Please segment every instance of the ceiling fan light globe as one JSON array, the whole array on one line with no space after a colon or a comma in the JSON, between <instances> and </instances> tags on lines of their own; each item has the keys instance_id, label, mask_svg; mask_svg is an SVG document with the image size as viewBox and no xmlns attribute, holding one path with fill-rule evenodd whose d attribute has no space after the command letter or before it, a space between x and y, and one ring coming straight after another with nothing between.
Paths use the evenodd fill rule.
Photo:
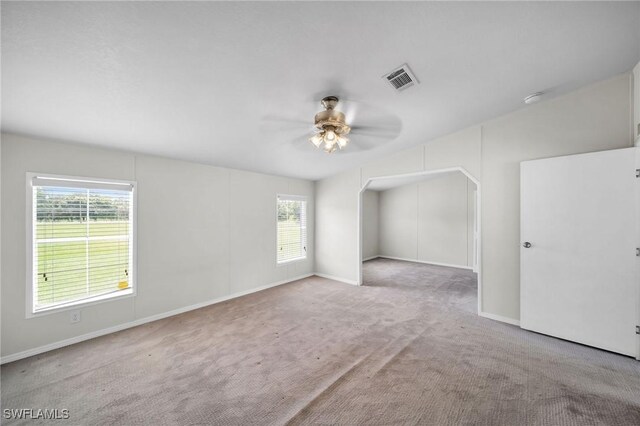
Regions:
<instances>
[{"instance_id":1,"label":"ceiling fan light globe","mask_svg":"<svg viewBox=\"0 0 640 426\"><path fill-rule=\"evenodd\" d=\"M325 140L328 141L334 141L336 138L336 133L331 129L325 131Z\"/></svg>"},{"instance_id":2,"label":"ceiling fan light globe","mask_svg":"<svg viewBox=\"0 0 640 426\"><path fill-rule=\"evenodd\" d=\"M321 133L320 133L311 137L309 140L316 148L319 148L320 146L323 142L323 138Z\"/></svg>"},{"instance_id":3,"label":"ceiling fan light globe","mask_svg":"<svg viewBox=\"0 0 640 426\"><path fill-rule=\"evenodd\" d=\"M346 147L349 141L348 137L338 136L336 140L337 144L340 149L342 149Z\"/></svg>"},{"instance_id":4,"label":"ceiling fan light globe","mask_svg":"<svg viewBox=\"0 0 640 426\"><path fill-rule=\"evenodd\" d=\"M325 136L324 145L324 149L326 152L331 153L338 149L338 145L336 139L332 140L327 140Z\"/></svg>"},{"instance_id":5,"label":"ceiling fan light globe","mask_svg":"<svg viewBox=\"0 0 640 426\"><path fill-rule=\"evenodd\" d=\"M330 154L331 153L335 152L338 148L338 145L336 144L325 144L324 149L325 152Z\"/></svg>"}]
</instances>

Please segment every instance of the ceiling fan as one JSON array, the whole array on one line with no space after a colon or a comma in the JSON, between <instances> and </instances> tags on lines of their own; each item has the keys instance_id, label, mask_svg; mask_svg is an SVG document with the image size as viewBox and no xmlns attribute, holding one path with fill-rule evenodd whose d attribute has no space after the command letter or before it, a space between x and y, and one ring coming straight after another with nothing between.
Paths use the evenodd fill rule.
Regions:
<instances>
[{"instance_id":1,"label":"ceiling fan","mask_svg":"<svg viewBox=\"0 0 640 426\"><path fill-rule=\"evenodd\" d=\"M291 131L305 131L302 135L297 136L289 141L297 148L307 150L309 146L303 141L308 140L313 146L328 153L333 153L339 151L345 153L373 149L397 137L401 129L401 122L394 114L390 114L386 109L375 105L358 102L348 99L340 99L336 96L324 96L320 102L324 110L315 114L313 122L309 120L300 120L300 114L296 117L268 116L263 118L263 124L269 132L283 135Z\"/></svg>"},{"instance_id":2,"label":"ceiling fan","mask_svg":"<svg viewBox=\"0 0 640 426\"><path fill-rule=\"evenodd\" d=\"M328 96L322 99L321 103L325 110L316 114L314 120L318 132L308 140L317 148L322 149L328 153L332 153L339 149L345 148L349 142L347 135L350 131L351 127L345 123L345 113L335 110L339 100L336 96Z\"/></svg>"}]
</instances>

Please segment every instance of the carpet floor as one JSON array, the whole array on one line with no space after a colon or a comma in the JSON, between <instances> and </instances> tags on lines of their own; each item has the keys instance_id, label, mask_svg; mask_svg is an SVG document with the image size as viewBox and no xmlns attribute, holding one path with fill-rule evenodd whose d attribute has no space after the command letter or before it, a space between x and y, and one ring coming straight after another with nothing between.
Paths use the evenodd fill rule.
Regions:
<instances>
[{"instance_id":1,"label":"carpet floor","mask_svg":"<svg viewBox=\"0 0 640 426\"><path fill-rule=\"evenodd\" d=\"M316 276L4 365L1 372L2 408L68 408L71 419L56 424L99 425L166 425L335 424L388 425L392 424L567 425L640 425L640 363L630 358L541 335L477 316L476 275L466 270L379 259L364 263L365 286L355 287Z\"/></svg>"}]
</instances>

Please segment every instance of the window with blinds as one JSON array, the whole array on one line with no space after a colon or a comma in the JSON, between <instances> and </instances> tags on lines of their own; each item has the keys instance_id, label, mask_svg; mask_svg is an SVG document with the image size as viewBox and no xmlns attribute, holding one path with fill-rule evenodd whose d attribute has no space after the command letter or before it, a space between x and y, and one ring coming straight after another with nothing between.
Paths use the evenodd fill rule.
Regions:
<instances>
[{"instance_id":1,"label":"window with blinds","mask_svg":"<svg viewBox=\"0 0 640 426\"><path fill-rule=\"evenodd\" d=\"M132 269L133 265L133 189L133 184L113 182L39 176L31 176L32 198L32 313L125 295L133 293Z\"/></svg>"},{"instance_id":2,"label":"window with blinds","mask_svg":"<svg viewBox=\"0 0 640 426\"><path fill-rule=\"evenodd\" d=\"M305 259L307 255L307 203L305 197L284 195L278 195L277 200L277 262L282 263L296 260Z\"/></svg>"}]
</instances>

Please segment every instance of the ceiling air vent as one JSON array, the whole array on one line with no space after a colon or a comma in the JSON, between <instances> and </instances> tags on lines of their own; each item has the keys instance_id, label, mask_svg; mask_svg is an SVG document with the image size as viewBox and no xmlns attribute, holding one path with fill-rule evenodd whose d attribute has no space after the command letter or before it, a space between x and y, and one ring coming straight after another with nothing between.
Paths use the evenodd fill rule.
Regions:
<instances>
[{"instance_id":1,"label":"ceiling air vent","mask_svg":"<svg viewBox=\"0 0 640 426\"><path fill-rule=\"evenodd\" d=\"M411 71L407 64L404 64L390 73L384 76L384 77L395 90L400 91L419 83L418 81Z\"/></svg>"}]
</instances>

